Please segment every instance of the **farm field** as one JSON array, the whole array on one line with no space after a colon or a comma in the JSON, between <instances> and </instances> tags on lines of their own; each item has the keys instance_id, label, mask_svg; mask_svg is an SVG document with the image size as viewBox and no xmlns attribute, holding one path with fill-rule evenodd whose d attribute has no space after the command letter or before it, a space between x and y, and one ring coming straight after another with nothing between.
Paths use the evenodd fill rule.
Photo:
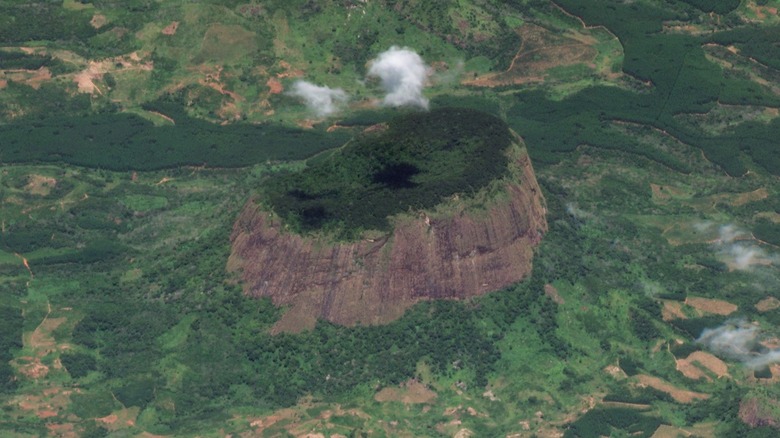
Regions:
<instances>
[{"instance_id":1,"label":"farm field","mask_svg":"<svg viewBox=\"0 0 780 438\"><path fill-rule=\"evenodd\" d=\"M0 435L19 437L284 436L305 437L457 436L554 437L635 436L776 436L780 427L780 147L780 21L778 0L667 1L541 0L430 2L400 1L72 1L0 1ZM321 319L299 330L275 330L291 308L246 295L245 283L230 258L245 206L256 201L275 211L286 234L332 232L338 241L382 240L395 213L430 222L427 211L456 216L480 202L475 193L503 197L493 183L513 177L506 151L510 142L524 145L546 214L528 275L516 284L466 299L424 299L382 324L341 325Z\"/></svg>"}]
</instances>

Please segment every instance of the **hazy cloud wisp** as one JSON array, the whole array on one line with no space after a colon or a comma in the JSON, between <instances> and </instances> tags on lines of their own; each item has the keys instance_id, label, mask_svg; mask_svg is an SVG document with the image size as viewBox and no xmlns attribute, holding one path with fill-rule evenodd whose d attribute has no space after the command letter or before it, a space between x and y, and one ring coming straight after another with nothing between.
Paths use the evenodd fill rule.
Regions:
<instances>
[{"instance_id":1,"label":"hazy cloud wisp","mask_svg":"<svg viewBox=\"0 0 780 438\"><path fill-rule=\"evenodd\" d=\"M348 96L344 90L340 89L335 89L325 86L319 86L305 81L299 80L294 83L288 94L302 99L306 106L318 116L322 117L330 115L338 111L343 104L348 100Z\"/></svg>"}]
</instances>

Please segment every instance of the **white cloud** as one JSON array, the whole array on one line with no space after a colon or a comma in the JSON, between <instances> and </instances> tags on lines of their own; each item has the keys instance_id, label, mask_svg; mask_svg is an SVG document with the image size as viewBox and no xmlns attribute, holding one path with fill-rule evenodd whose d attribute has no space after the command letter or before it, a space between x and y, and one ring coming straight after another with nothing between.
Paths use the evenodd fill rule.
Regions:
<instances>
[{"instance_id":1,"label":"white cloud","mask_svg":"<svg viewBox=\"0 0 780 438\"><path fill-rule=\"evenodd\" d=\"M766 349L759 344L760 329L757 325L748 323L744 320L731 320L716 328L703 330L700 337L696 341L712 352L725 358L740 361L750 369L760 369L774 363L780 362L780 349Z\"/></svg>"},{"instance_id":2,"label":"white cloud","mask_svg":"<svg viewBox=\"0 0 780 438\"><path fill-rule=\"evenodd\" d=\"M302 99L308 108L320 117L328 116L338 111L340 107L348 100L348 95L341 89L333 89L326 86L319 86L305 81L299 80L294 83L288 94Z\"/></svg>"},{"instance_id":3,"label":"white cloud","mask_svg":"<svg viewBox=\"0 0 780 438\"><path fill-rule=\"evenodd\" d=\"M719 227L715 224L711 222L702 222L693 225L697 231L711 235L718 234L713 244L717 251L719 258L728 265L730 269L745 270L750 270L756 265L764 265L777 263L778 259L776 256L768 254L765 250L756 244L752 236L749 232L731 224L723 225Z\"/></svg>"},{"instance_id":4,"label":"white cloud","mask_svg":"<svg viewBox=\"0 0 780 438\"><path fill-rule=\"evenodd\" d=\"M751 235L733 225L724 225L719 228L719 242L721 255L731 267L741 270L746 270L751 268L751 266L767 260L767 255L764 250L753 243L745 240Z\"/></svg>"},{"instance_id":5,"label":"white cloud","mask_svg":"<svg viewBox=\"0 0 780 438\"><path fill-rule=\"evenodd\" d=\"M382 53L372 61L367 76L379 77L382 86L387 93L383 101L385 105L397 107L402 106L416 106L427 109L428 101L422 94L429 71L423 60L417 53L410 49L394 46Z\"/></svg>"}]
</instances>

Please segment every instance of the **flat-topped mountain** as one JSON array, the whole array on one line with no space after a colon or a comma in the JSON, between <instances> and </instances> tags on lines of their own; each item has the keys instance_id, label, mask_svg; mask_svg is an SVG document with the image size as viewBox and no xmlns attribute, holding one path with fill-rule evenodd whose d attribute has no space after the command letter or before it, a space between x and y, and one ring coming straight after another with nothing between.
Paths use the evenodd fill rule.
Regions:
<instances>
[{"instance_id":1,"label":"flat-topped mountain","mask_svg":"<svg viewBox=\"0 0 780 438\"><path fill-rule=\"evenodd\" d=\"M377 126L327 156L315 157L304 171L270 180L255 199L248 203L234 226L229 270L240 271L247 295L272 298L277 305L290 307L274 328L279 331L297 331L312 327L318 318L345 325L386 323L401 316L416 301L431 299L461 299L497 290L520 280L530 272L533 249L547 229L544 201L523 143L498 117L472 110L449 108L402 116L385 125Z\"/></svg>"}]
</instances>

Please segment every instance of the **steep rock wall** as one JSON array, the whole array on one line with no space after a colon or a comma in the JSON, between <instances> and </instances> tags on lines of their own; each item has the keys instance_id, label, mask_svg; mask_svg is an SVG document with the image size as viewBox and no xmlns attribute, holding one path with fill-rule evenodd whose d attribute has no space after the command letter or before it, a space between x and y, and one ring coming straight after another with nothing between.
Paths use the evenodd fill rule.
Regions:
<instances>
[{"instance_id":1,"label":"steep rock wall","mask_svg":"<svg viewBox=\"0 0 780 438\"><path fill-rule=\"evenodd\" d=\"M477 209L467 201L450 200L440 209L396 216L392 233L373 239L365 238L357 242L335 243L323 237L303 236L285 231L284 226L274 214L259 207L260 200L249 201L234 226L228 270L240 272L246 295L271 298L276 305L289 307L273 330L295 332L310 328L320 319L346 325L387 323L401 316L405 310L420 300L437 299L461 299L501 289L530 274L533 250L547 229L544 201L525 148L518 145L513 149L511 165L513 177L501 181L499 191Z\"/></svg>"}]
</instances>

